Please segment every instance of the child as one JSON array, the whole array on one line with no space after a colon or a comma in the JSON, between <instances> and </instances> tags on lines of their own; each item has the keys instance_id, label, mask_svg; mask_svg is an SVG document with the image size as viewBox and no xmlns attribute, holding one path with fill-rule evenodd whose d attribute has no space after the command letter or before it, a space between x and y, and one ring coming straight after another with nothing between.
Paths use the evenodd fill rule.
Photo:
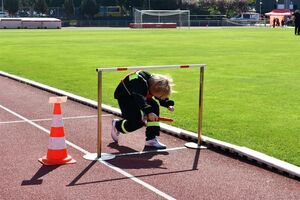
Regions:
<instances>
[{"instance_id":1,"label":"child","mask_svg":"<svg viewBox=\"0 0 300 200\"><path fill-rule=\"evenodd\" d=\"M123 116L123 120L114 119L112 122L112 129L111 133L112 139L116 142L118 142L118 137L121 132L123 134L137 130L145 125L145 119L147 120L146 125L146 141L145 146L149 147L153 147L157 149L165 149L166 145L162 144L158 139L160 128L158 120L159 114L159 105L168 108L169 111L174 112L174 101L168 99L172 92L173 83L170 77L157 74L151 74L145 71L137 71L128 75L120 82L115 91L114 96L117 100Z\"/></svg>"}]
</instances>

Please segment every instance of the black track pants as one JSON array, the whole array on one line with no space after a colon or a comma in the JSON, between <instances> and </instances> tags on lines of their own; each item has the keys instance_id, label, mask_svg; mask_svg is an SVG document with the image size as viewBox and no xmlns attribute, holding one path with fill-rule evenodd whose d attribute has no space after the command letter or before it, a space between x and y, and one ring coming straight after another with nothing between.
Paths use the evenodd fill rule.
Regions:
<instances>
[{"instance_id":1,"label":"black track pants","mask_svg":"<svg viewBox=\"0 0 300 200\"><path fill-rule=\"evenodd\" d=\"M295 25L295 35L299 35L300 33L300 25Z\"/></svg>"},{"instance_id":2,"label":"black track pants","mask_svg":"<svg viewBox=\"0 0 300 200\"><path fill-rule=\"evenodd\" d=\"M119 132L124 133L132 132L144 126L145 124L143 120L144 115L143 115L142 111L138 108L134 101L134 99L130 96L128 97L120 98L118 99L118 103L122 113L123 120L121 120L116 123L116 127ZM146 125L147 125L146 132L146 140L150 140L156 138L154 137L159 136L159 132L160 128L159 126L159 122L154 122L148 121ZM147 102L152 108L152 112L159 116L159 103L155 100L151 98L151 99L147 100Z\"/></svg>"}]
</instances>

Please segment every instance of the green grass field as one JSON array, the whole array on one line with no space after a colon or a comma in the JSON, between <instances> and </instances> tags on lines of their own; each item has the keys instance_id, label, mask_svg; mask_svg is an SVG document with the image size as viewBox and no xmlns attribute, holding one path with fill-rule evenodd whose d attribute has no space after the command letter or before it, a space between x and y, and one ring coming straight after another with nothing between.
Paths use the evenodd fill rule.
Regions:
<instances>
[{"instance_id":1,"label":"green grass field","mask_svg":"<svg viewBox=\"0 0 300 200\"><path fill-rule=\"evenodd\" d=\"M15 74L74 93L95 100L97 95L96 68L103 67L180 64L191 63L204 63L208 65L205 71L204 108L204 116L203 127L204 135L235 144L248 147L291 163L300 166L300 37L294 36L293 29L244 28L226 29L212 29L144 30L67 29L57 30L0 30L0 70ZM164 110L163 115L172 117L177 121L172 124L196 132L197 126L198 90L199 74L198 70L175 69L177 70L163 70L151 72L172 74L176 85L174 89L178 92L171 97L176 101L175 112L171 114ZM116 102L113 98L113 91L120 79L126 73L106 72L103 79L104 95L103 100L105 104L117 106Z\"/></svg>"}]
</instances>

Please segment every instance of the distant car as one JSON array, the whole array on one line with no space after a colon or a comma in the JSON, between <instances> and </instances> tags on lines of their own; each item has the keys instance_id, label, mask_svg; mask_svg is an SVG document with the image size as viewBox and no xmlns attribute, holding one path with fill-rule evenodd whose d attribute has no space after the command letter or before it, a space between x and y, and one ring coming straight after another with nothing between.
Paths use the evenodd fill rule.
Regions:
<instances>
[{"instance_id":1,"label":"distant car","mask_svg":"<svg viewBox=\"0 0 300 200\"><path fill-rule=\"evenodd\" d=\"M248 12L244 12L246 13L241 13L241 14L235 17L231 18L230 19L230 20L235 21L252 21L256 22L260 20L260 14L258 13Z\"/></svg>"},{"instance_id":2,"label":"distant car","mask_svg":"<svg viewBox=\"0 0 300 200\"><path fill-rule=\"evenodd\" d=\"M1 11L0 12L0 17L8 17L9 16L7 12Z\"/></svg>"}]
</instances>

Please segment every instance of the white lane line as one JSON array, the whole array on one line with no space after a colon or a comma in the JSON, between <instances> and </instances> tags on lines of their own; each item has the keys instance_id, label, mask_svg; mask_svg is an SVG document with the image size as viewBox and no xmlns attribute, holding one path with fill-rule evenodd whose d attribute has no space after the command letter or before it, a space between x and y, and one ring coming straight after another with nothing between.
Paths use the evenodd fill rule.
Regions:
<instances>
[{"instance_id":1,"label":"white lane line","mask_svg":"<svg viewBox=\"0 0 300 200\"><path fill-rule=\"evenodd\" d=\"M155 193L160 196L166 199L171 200L176 200L173 197L161 191L149 184L139 179L125 171L120 168L113 165L105 161L99 160L99 162L118 172L139 184ZM15 112L1 105L0 104L0 108L1 108L10 113L25 121L30 124L39 129L49 134L50 134L50 131L39 125L26 118ZM66 140L66 143L76 149L85 154L89 154L91 153L78 146L73 143Z\"/></svg>"},{"instance_id":2,"label":"white lane line","mask_svg":"<svg viewBox=\"0 0 300 200\"><path fill-rule=\"evenodd\" d=\"M137 183L138 183L143 186L164 198L168 200L176 200L176 199L169 195L159 190L153 186L137 178L123 170L107 162L99 160L100 162L109 167L129 178Z\"/></svg>"},{"instance_id":3,"label":"white lane line","mask_svg":"<svg viewBox=\"0 0 300 200\"><path fill-rule=\"evenodd\" d=\"M95 118L98 116L96 115L90 115L88 116L79 116L67 117L63 117L64 120L73 119L80 119L91 118ZM24 123L27 121L23 120L16 120L14 121L6 121L0 122L0 124L7 124L20 123ZM50 121L54 120L51 118L46 118L44 119L33 119L29 121L35 122ZM113 115L111 114L106 114L102 115L102 117L108 117Z\"/></svg>"}]
</instances>

